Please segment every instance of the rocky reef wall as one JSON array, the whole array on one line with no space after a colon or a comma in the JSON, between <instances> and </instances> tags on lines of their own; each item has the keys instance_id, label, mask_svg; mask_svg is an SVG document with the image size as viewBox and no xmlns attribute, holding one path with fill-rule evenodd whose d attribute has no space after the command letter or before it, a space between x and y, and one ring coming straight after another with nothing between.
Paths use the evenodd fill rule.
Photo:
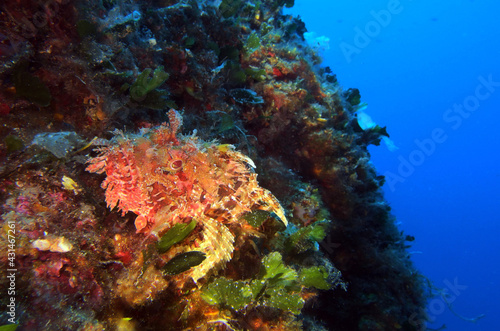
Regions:
<instances>
[{"instance_id":1,"label":"rocky reef wall","mask_svg":"<svg viewBox=\"0 0 500 331\"><path fill-rule=\"evenodd\" d=\"M321 66L321 58L304 40L305 25L299 18L282 15L282 6L293 6L293 1L244 1L134 0L46 1L23 0L3 3L0 14L0 119L0 188L2 233L0 242L1 286L7 294L13 283L6 277L14 271L14 292L0 299L3 307L14 301L13 313L0 315L2 324L17 322L22 330L381 330L425 330L425 298L422 277L414 268L406 250L412 238L398 230L381 190L384 180L369 161L368 144L378 145L388 131L378 126L362 129L355 115L362 101L359 90L342 88L331 68Z\"/></svg>"}]
</instances>

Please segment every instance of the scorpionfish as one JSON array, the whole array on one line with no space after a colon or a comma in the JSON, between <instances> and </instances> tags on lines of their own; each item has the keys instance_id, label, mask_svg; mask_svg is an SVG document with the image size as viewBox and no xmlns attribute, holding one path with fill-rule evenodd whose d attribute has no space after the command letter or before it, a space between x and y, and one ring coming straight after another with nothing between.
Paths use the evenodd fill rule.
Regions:
<instances>
[{"instance_id":1,"label":"scorpionfish","mask_svg":"<svg viewBox=\"0 0 500 331\"><path fill-rule=\"evenodd\" d=\"M178 132L182 124L182 116L172 108L168 113L169 123L150 129L142 129L139 134L125 134L120 131L115 132L115 137L109 141L103 140L102 146L97 148L98 156L91 158L88 163L87 171L100 174L105 173L106 177L101 186L105 189L105 199L110 210L117 206L122 213L131 212L136 213L135 226L138 233L152 234L157 236L179 223L187 223L194 219L198 222L199 230L195 240L189 245L177 246L171 254L186 253L194 250L206 253L206 259L199 265L189 271L189 275L196 281L214 267L220 267L230 260L234 249L234 236L230 229L232 224L244 221L242 215L257 209L274 212L286 227L287 221L283 209L272 193L258 185L257 176L253 169L255 165L250 158L237 151L230 145L219 145L213 142L205 142L194 135L183 135Z\"/></svg>"}]
</instances>

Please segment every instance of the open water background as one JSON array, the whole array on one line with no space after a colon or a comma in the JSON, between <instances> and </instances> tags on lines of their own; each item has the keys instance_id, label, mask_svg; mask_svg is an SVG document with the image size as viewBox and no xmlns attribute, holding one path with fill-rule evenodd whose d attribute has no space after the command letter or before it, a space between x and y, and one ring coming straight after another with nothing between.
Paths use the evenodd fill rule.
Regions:
<instances>
[{"instance_id":1,"label":"open water background","mask_svg":"<svg viewBox=\"0 0 500 331\"><path fill-rule=\"evenodd\" d=\"M398 150L391 152L384 146L370 147L373 162L379 173L387 175L385 194L403 231L416 237L409 250L418 269L438 287L447 290L454 311L466 318L487 315L475 323L468 322L453 314L439 296L429 301L428 313L434 320L428 327L438 328L445 324L449 330L496 330L500 324L500 214L499 124L500 96L500 28L499 24L500 2L492 0L356 0L296 0L294 7L284 12L300 15L309 31L329 38L329 48L322 51L325 66L330 66L342 86L360 88L363 102L368 103L367 112L379 126L386 126Z\"/></svg>"}]
</instances>

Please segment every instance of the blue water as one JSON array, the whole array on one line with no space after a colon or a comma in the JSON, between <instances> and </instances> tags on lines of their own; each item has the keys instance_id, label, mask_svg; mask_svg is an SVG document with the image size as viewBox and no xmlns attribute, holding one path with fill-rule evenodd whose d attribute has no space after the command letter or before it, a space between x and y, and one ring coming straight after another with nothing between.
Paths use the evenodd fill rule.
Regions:
<instances>
[{"instance_id":1,"label":"blue water","mask_svg":"<svg viewBox=\"0 0 500 331\"><path fill-rule=\"evenodd\" d=\"M378 125L387 127L393 141L400 149L391 152L383 145L371 148L372 160L379 173L387 175L388 181L384 188L386 197L393 209L402 230L416 238L410 251L417 268L438 287L448 291L453 310L464 317L473 318L483 314L487 315L475 323L466 321L453 314L439 297L429 300L428 314L435 320L428 327L438 328L445 324L448 330L497 330L500 323L500 269L499 265L500 239L499 193L500 185L499 153L500 131L498 127L500 104L500 27L498 21L500 2L491 0L418 0L357 0L296 0L294 7L285 12L301 16L309 31L329 38L329 49L322 49L325 66L330 66L342 86L360 88L363 102L369 103L366 111Z\"/></svg>"}]
</instances>

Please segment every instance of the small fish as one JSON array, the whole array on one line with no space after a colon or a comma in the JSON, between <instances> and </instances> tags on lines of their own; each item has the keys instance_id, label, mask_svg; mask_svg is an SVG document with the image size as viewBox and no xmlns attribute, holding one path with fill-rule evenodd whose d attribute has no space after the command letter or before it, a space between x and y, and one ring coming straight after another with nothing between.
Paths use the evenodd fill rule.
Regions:
<instances>
[{"instance_id":1,"label":"small fish","mask_svg":"<svg viewBox=\"0 0 500 331\"><path fill-rule=\"evenodd\" d=\"M69 177L64 175L62 179L62 184L64 188L65 189L69 191L73 191L76 196L81 190L78 185L73 179Z\"/></svg>"}]
</instances>

